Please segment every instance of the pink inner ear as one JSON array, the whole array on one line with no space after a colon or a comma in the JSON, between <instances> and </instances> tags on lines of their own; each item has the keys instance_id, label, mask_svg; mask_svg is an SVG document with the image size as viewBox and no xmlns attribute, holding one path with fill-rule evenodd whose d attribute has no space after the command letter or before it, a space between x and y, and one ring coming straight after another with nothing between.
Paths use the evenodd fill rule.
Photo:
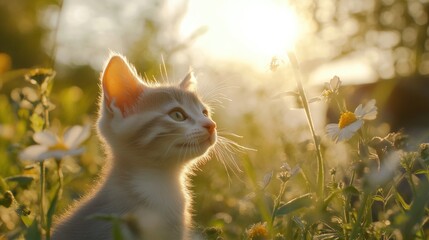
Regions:
<instances>
[{"instance_id":1,"label":"pink inner ear","mask_svg":"<svg viewBox=\"0 0 429 240\"><path fill-rule=\"evenodd\" d=\"M113 100L115 100L115 104L121 111L124 117L125 116L126 110L134 105L143 91L145 86L140 81L134 74L134 72L130 66L126 62L122 57L118 56L113 56L110 60L103 74L102 81L103 88L106 102L109 109Z\"/></svg>"}]
</instances>

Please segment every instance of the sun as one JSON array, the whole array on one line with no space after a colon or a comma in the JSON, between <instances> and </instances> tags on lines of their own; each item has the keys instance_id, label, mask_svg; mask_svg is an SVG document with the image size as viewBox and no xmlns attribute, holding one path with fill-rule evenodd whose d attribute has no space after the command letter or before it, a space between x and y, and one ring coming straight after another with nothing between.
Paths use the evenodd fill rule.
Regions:
<instances>
[{"instance_id":1,"label":"sun","mask_svg":"<svg viewBox=\"0 0 429 240\"><path fill-rule=\"evenodd\" d=\"M298 32L298 27L297 18L290 8L285 5L276 4L273 2L265 1L249 1L240 12L241 13L234 16L234 22L231 22L231 28L234 29L234 36L239 39L241 43L245 45L247 49L252 50L260 54L268 54L272 55L288 49L293 48ZM239 7L237 6L237 11Z\"/></svg>"},{"instance_id":2,"label":"sun","mask_svg":"<svg viewBox=\"0 0 429 240\"><path fill-rule=\"evenodd\" d=\"M190 0L189 5L188 13L182 25L182 33L187 34L193 29L202 26L208 27L208 32L199 39L196 44L211 56L230 59L247 61L254 65L267 65L268 59L276 55L283 54L288 50L292 49L300 34L301 29L298 16L288 4L284 1L268 0L264 1L252 0L237 0L233 1L223 0L216 1L196 0Z\"/></svg>"}]
</instances>

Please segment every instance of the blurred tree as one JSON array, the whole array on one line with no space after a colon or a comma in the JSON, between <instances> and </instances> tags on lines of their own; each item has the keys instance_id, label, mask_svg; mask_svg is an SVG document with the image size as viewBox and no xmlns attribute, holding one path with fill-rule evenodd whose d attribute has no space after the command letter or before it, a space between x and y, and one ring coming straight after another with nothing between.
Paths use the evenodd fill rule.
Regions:
<instances>
[{"instance_id":1,"label":"blurred tree","mask_svg":"<svg viewBox=\"0 0 429 240\"><path fill-rule=\"evenodd\" d=\"M309 21L315 34L315 39L310 39L316 47L326 46L326 58L337 59L359 52L364 54L370 61L374 69L382 79L392 78L396 76L429 75L429 50L428 29L429 23L428 19L429 7L429 2L424 0L363 0L359 1L351 0L329 0L325 1L309 0L291 2ZM313 46L308 42L303 40L302 45ZM314 44L314 41L325 44Z\"/></svg>"},{"instance_id":2,"label":"blurred tree","mask_svg":"<svg viewBox=\"0 0 429 240\"><path fill-rule=\"evenodd\" d=\"M429 136L427 124L429 120L429 108L426 104L429 100L428 90L429 84L429 1L425 0L329 0L323 1L309 0L290 2L308 19L315 37L300 42L300 49L305 49L312 58L319 54L325 57L324 61L328 61L360 55L366 58L375 72L377 73L380 80L386 79L392 81L381 81L369 84L352 86L347 90L348 101L352 106L356 106L359 100L375 98L380 109L380 120L389 123L391 130L396 131L403 129L409 134ZM331 119L336 117L337 113L328 115Z\"/></svg>"},{"instance_id":3,"label":"blurred tree","mask_svg":"<svg viewBox=\"0 0 429 240\"><path fill-rule=\"evenodd\" d=\"M14 69L24 68L28 68L36 66L47 66L50 62L50 58L48 53L46 53L42 47L43 36L47 33L47 29L40 25L40 10L52 4L58 4L59 0L34 0L30 1L26 0L0 0L0 53L9 55Z\"/></svg>"},{"instance_id":4,"label":"blurred tree","mask_svg":"<svg viewBox=\"0 0 429 240\"><path fill-rule=\"evenodd\" d=\"M165 70L169 72L171 65L171 56L186 48L190 42L203 31L198 31L187 39L178 39L178 32L181 21L186 13L187 1L178 1L174 3L165 0L137 1L131 1L125 4L121 1L109 0L102 3L96 0L77 1L57 0L0 0L0 81L4 83L9 80L22 78L24 71L16 71L18 69L37 67L54 67L57 72L54 88L59 89L72 86L76 86L84 90L84 99L95 99L99 88L97 81L99 69L110 50L118 51L127 56L136 67L140 73L146 73L149 78L160 75L159 64L164 56ZM2 87L7 92L24 83L19 81L13 81ZM82 107L92 113L95 109L95 105L91 107L86 106ZM3 73L12 68L14 72ZM55 66L52 58L56 58ZM56 99L55 93L52 97ZM58 117L63 116L59 113Z\"/></svg>"}]
</instances>

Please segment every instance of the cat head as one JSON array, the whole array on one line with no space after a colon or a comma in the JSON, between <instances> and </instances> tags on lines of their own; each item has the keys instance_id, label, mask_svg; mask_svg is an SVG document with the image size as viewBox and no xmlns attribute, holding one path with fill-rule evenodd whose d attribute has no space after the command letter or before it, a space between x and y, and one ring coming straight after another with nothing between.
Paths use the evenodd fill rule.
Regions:
<instances>
[{"instance_id":1,"label":"cat head","mask_svg":"<svg viewBox=\"0 0 429 240\"><path fill-rule=\"evenodd\" d=\"M101 85L102 93L100 105L100 113L98 123L98 130L114 158L118 165L132 165L129 167L167 167L185 164L191 160L205 155L211 147L215 144L217 136L216 125L210 116L210 109L201 100L196 91L196 79L191 71L179 84L163 85L150 84L143 81L138 77L134 68L121 55L112 55L109 60L101 76Z\"/></svg>"}]
</instances>

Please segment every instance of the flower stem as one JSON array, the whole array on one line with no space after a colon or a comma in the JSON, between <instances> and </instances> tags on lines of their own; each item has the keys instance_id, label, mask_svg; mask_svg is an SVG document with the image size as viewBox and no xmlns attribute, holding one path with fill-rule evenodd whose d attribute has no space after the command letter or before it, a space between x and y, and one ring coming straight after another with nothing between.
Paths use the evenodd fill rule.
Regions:
<instances>
[{"instance_id":1,"label":"flower stem","mask_svg":"<svg viewBox=\"0 0 429 240\"><path fill-rule=\"evenodd\" d=\"M273 209L270 224L269 222L271 231L273 228L274 221L275 219L276 213L279 207L284 194L286 189L286 182L282 182L279 193L276 199L275 200Z\"/></svg>"},{"instance_id":2,"label":"flower stem","mask_svg":"<svg viewBox=\"0 0 429 240\"><path fill-rule=\"evenodd\" d=\"M320 144L315 133L314 126L309 106L305 91L302 83L300 69L298 61L294 53L292 52L288 52L288 57L292 65L292 67L297 84L299 93L306 115L307 120L313 140L316 149L317 163L318 174L317 177L317 193L319 200L323 201L324 197L324 165L322 156L320 148Z\"/></svg>"},{"instance_id":3,"label":"flower stem","mask_svg":"<svg viewBox=\"0 0 429 240\"><path fill-rule=\"evenodd\" d=\"M45 170L44 161L41 161L40 164L40 197L39 201L40 207L40 218L42 229L44 228L45 224L45 215L44 206L45 188Z\"/></svg>"},{"instance_id":4,"label":"flower stem","mask_svg":"<svg viewBox=\"0 0 429 240\"><path fill-rule=\"evenodd\" d=\"M63 188L64 182L64 177L62 169L62 160L60 159L56 161L57 163L57 171L59 182L59 195L58 199L61 199L62 195Z\"/></svg>"},{"instance_id":5,"label":"flower stem","mask_svg":"<svg viewBox=\"0 0 429 240\"><path fill-rule=\"evenodd\" d=\"M353 223L352 231L350 237L351 240L357 239L359 235L362 231L361 232L363 225L363 219L364 213L367 207L368 201L369 199L370 201L370 195L369 193L365 191L362 200L361 205L358 211L356 220L354 224Z\"/></svg>"}]
</instances>

